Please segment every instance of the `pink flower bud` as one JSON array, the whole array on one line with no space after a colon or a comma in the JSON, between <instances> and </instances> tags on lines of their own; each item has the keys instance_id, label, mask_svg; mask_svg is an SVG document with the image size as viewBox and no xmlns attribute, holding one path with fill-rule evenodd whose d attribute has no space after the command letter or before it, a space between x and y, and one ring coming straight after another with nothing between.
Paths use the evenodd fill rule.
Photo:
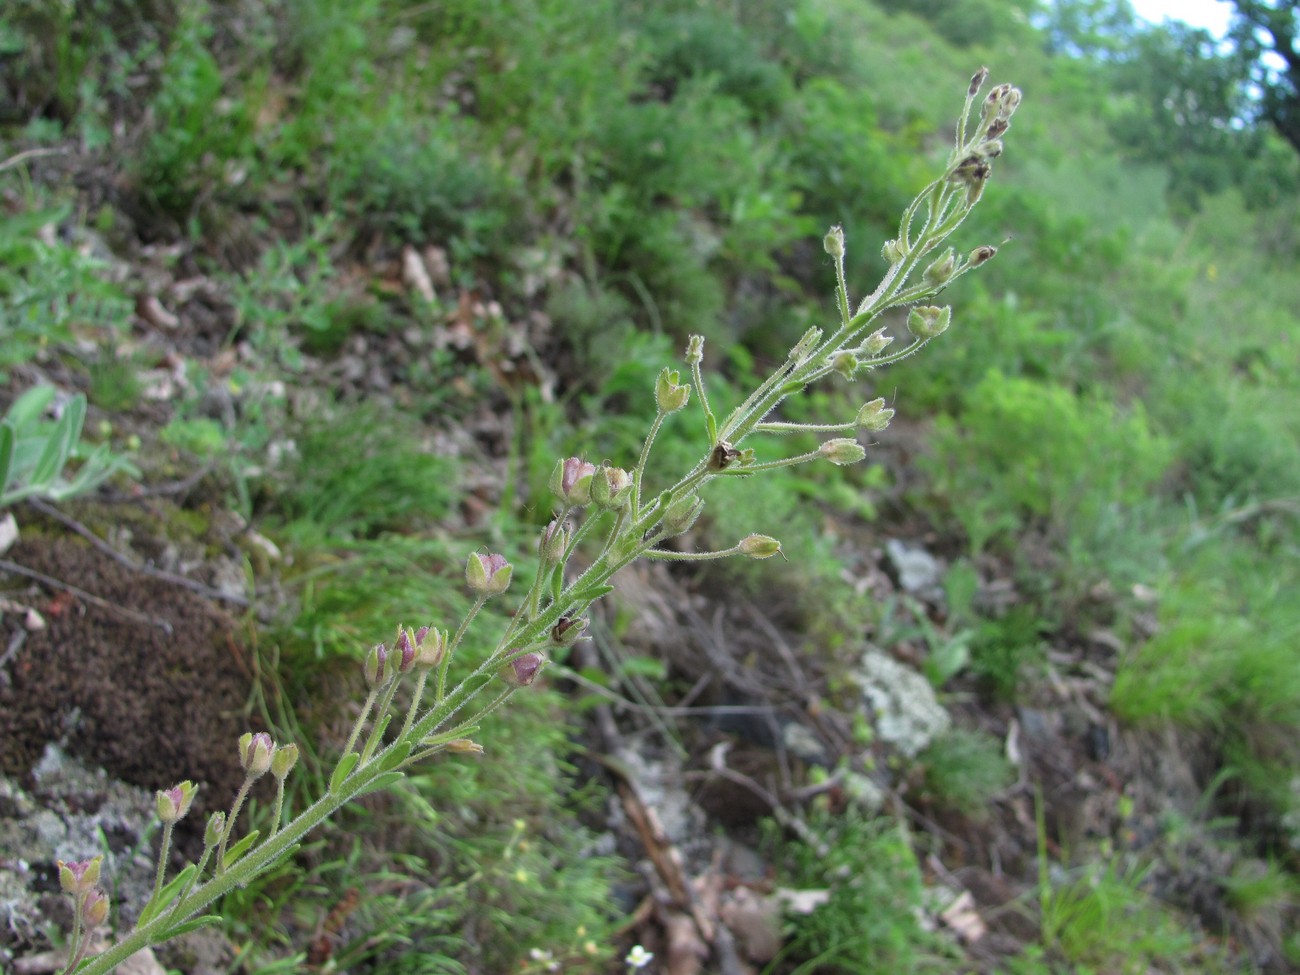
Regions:
<instances>
[{"instance_id":1,"label":"pink flower bud","mask_svg":"<svg viewBox=\"0 0 1300 975\"><path fill-rule=\"evenodd\" d=\"M103 856L97 856L91 859L80 861L57 861L61 889L68 894L83 894L96 886L100 876Z\"/></svg>"},{"instance_id":2,"label":"pink flower bud","mask_svg":"<svg viewBox=\"0 0 1300 975\"><path fill-rule=\"evenodd\" d=\"M439 665L445 655L447 643L447 635L445 631L423 626L417 633L417 651L416 666L423 669L430 669Z\"/></svg>"},{"instance_id":3,"label":"pink flower bud","mask_svg":"<svg viewBox=\"0 0 1300 975\"><path fill-rule=\"evenodd\" d=\"M566 504L577 507L585 506L590 500L591 482L596 470L595 465L576 457L569 457L558 462L553 471L550 482L551 491Z\"/></svg>"},{"instance_id":4,"label":"pink flower bud","mask_svg":"<svg viewBox=\"0 0 1300 975\"><path fill-rule=\"evenodd\" d=\"M397 663L397 669L399 673L407 673L414 667L416 655L416 647L410 630L399 628L395 644L395 651L398 656Z\"/></svg>"},{"instance_id":5,"label":"pink flower bud","mask_svg":"<svg viewBox=\"0 0 1300 975\"><path fill-rule=\"evenodd\" d=\"M503 555L474 553L468 559L466 569L466 580L470 589L477 594L484 596L494 596L504 592L510 583L512 568Z\"/></svg>"},{"instance_id":6,"label":"pink flower bud","mask_svg":"<svg viewBox=\"0 0 1300 975\"><path fill-rule=\"evenodd\" d=\"M381 643L371 648L367 655L363 664L363 673L368 686L375 688L384 686L393 676L393 669L389 663L389 653L385 644Z\"/></svg>"},{"instance_id":7,"label":"pink flower bud","mask_svg":"<svg viewBox=\"0 0 1300 975\"><path fill-rule=\"evenodd\" d=\"M159 818L164 824L177 822L187 814L198 788L190 781L186 780L177 786L167 790L161 790L156 793L156 811Z\"/></svg>"},{"instance_id":8,"label":"pink flower bud","mask_svg":"<svg viewBox=\"0 0 1300 975\"><path fill-rule=\"evenodd\" d=\"M539 539L538 546L539 554L543 562L548 565L558 564L562 559L570 540L570 534L567 527L567 522L563 525L553 519L543 530Z\"/></svg>"},{"instance_id":9,"label":"pink flower bud","mask_svg":"<svg viewBox=\"0 0 1300 975\"><path fill-rule=\"evenodd\" d=\"M270 768L275 749L275 745L269 734L262 732L257 733L245 733L239 740L239 753L241 765L249 778L257 778L265 774Z\"/></svg>"},{"instance_id":10,"label":"pink flower bud","mask_svg":"<svg viewBox=\"0 0 1300 975\"><path fill-rule=\"evenodd\" d=\"M534 682L545 660L542 654L534 651L521 655L508 663L501 669L501 676L509 683L517 687L529 686Z\"/></svg>"}]
</instances>

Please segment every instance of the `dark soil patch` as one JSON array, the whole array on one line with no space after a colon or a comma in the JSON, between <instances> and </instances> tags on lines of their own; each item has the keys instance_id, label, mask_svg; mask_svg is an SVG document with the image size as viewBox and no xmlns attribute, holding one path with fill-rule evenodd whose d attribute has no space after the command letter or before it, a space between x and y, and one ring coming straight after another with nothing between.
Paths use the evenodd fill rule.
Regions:
<instances>
[{"instance_id":1,"label":"dark soil patch","mask_svg":"<svg viewBox=\"0 0 1300 975\"><path fill-rule=\"evenodd\" d=\"M11 612L3 617L4 645L14 649L0 673L0 771L25 781L48 743L55 742L86 763L102 766L115 778L149 789L167 788L187 778L201 786L192 814L183 823L192 839L200 835L209 811L226 807L242 780L235 742L254 724L245 713L252 676L234 621L208 601L184 589L136 572L77 539L31 536L8 553L9 561L102 598L108 605L97 604L60 589L0 571L10 599L32 606L45 618L45 628L23 631L21 618Z\"/></svg>"}]
</instances>

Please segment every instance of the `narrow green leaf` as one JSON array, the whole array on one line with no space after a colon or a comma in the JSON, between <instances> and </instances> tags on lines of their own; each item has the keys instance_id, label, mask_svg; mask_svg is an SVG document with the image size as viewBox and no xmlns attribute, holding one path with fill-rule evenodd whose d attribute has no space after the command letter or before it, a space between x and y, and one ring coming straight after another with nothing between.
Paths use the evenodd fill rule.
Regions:
<instances>
[{"instance_id":1,"label":"narrow green leaf","mask_svg":"<svg viewBox=\"0 0 1300 975\"><path fill-rule=\"evenodd\" d=\"M341 785L351 773L361 758L358 752L347 752L340 760L338 765L331 776L329 788L330 793L336 792Z\"/></svg>"},{"instance_id":2,"label":"narrow green leaf","mask_svg":"<svg viewBox=\"0 0 1300 975\"><path fill-rule=\"evenodd\" d=\"M393 746L388 752L383 755L380 767L382 771L388 771L393 769L400 765L409 756L411 749L411 744L408 742L402 742Z\"/></svg>"},{"instance_id":3,"label":"narrow green leaf","mask_svg":"<svg viewBox=\"0 0 1300 975\"><path fill-rule=\"evenodd\" d=\"M190 863L159 891L157 896L151 899L143 909L137 922L137 927L146 925L162 912L178 895L181 889L190 881L197 869L197 864Z\"/></svg>"},{"instance_id":4,"label":"narrow green leaf","mask_svg":"<svg viewBox=\"0 0 1300 975\"><path fill-rule=\"evenodd\" d=\"M0 423L0 499L10 484L15 436L9 423Z\"/></svg>"},{"instance_id":5,"label":"narrow green leaf","mask_svg":"<svg viewBox=\"0 0 1300 975\"><path fill-rule=\"evenodd\" d=\"M360 796L388 789L405 777L405 773L400 771L389 771L381 774L356 795Z\"/></svg>"},{"instance_id":6,"label":"narrow green leaf","mask_svg":"<svg viewBox=\"0 0 1300 975\"><path fill-rule=\"evenodd\" d=\"M220 915L204 915L199 917L193 918L167 930L160 938L159 942L166 941L180 936L203 926L223 922L224 918Z\"/></svg>"},{"instance_id":7,"label":"narrow green leaf","mask_svg":"<svg viewBox=\"0 0 1300 975\"><path fill-rule=\"evenodd\" d=\"M221 870L227 869L232 865L256 843L260 830L254 830L241 839L226 852L221 862Z\"/></svg>"},{"instance_id":8,"label":"narrow green leaf","mask_svg":"<svg viewBox=\"0 0 1300 975\"><path fill-rule=\"evenodd\" d=\"M45 437L40 452L29 479L29 484L42 489L51 485L67 461L67 435L69 415L65 413L54 425Z\"/></svg>"},{"instance_id":9,"label":"narrow green leaf","mask_svg":"<svg viewBox=\"0 0 1300 975\"><path fill-rule=\"evenodd\" d=\"M639 676L651 678L657 680L662 680L666 675L666 668L662 661L652 657L637 655L625 657L620 664L620 669L623 674L630 676Z\"/></svg>"}]
</instances>

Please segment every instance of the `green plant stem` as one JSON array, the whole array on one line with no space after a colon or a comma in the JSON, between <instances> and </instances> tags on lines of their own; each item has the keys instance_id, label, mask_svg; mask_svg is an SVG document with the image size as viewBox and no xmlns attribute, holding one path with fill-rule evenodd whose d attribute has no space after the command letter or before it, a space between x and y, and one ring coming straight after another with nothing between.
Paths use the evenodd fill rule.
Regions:
<instances>
[{"instance_id":1,"label":"green plant stem","mask_svg":"<svg viewBox=\"0 0 1300 975\"><path fill-rule=\"evenodd\" d=\"M369 692L345 745L340 756L349 754L354 748L378 694L378 689L372 688Z\"/></svg>"},{"instance_id":2,"label":"green plant stem","mask_svg":"<svg viewBox=\"0 0 1300 975\"><path fill-rule=\"evenodd\" d=\"M439 665L438 678L436 688L436 701L441 703L446 693L446 680L453 654L463 638L470 624L481 610L486 601L487 597L483 595L479 595L462 621L453 637L448 643L442 660Z\"/></svg>"},{"instance_id":3,"label":"green plant stem","mask_svg":"<svg viewBox=\"0 0 1300 975\"><path fill-rule=\"evenodd\" d=\"M170 820L163 823L163 830L153 891L150 900L156 898L163 887L168 856L170 851L170 847L174 825Z\"/></svg>"},{"instance_id":4,"label":"green plant stem","mask_svg":"<svg viewBox=\"0 0 1300 975\"><path fill-rule=\"evenodd\" d=\"M283 808L285 788L285 783L284 778L277 776L277 784L276 795L272 817L271 835L274 836L280 827Z\"/></svg>"},{"instance_id":5,"label":"green plant stem","mask_svg":"<svg viewBox=\"0 0 1300 975\"><path fill-rule=\"evenodd\" d=\"M238 791L223 829L216 856L215 869L220 873L223 869L222 863L229 838L235 828L237 818L254 779L247 774Z\"/></svg>"},{"instance_id":6,"label":"green plant stem","mask_svg":"<svg viewBox=\"0 0 1300 975\"><path fill-rule=\"evenodd\" d=\"M641 509L641 491L643 476L648 464L651 449L668 414L659 410L643 443L636 467L633 472L633 482L630 507L632 512L632 517L636 518Z\"/></svg>"}]
</instances>

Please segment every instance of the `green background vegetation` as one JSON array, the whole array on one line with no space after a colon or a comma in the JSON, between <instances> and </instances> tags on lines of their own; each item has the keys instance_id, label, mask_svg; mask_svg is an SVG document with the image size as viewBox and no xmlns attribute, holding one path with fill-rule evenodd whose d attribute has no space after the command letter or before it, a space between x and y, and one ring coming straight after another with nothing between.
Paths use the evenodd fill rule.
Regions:
<instances>
[{"instance_id":1,"label":"green background vegetation","mask_svg":"<svg viewBox=\"0 0 1300 975\"><path fill-rule=\"evenodd\" d=\"M466 552L488 543L527 563L555 457L629 457L646 425L651 379L695 331L708 337L722 403L831 310L831 267L817 241L830 224L845 226L850 283L870 287L900 210L942 159L965 79L982 63L1026 92L994 180L959 241L1002 245L997 259L953 288L954 327L922 355L867 383L901 413L885 446L906 445L910 465L769 478L701 526L723 546L751 530L781 535L789 561L717 570L741 593L780 588L812 651L834 651L884 613L844 585L835 522L888 533L888 516L924 526L961 567L993 558L1023 597L1009 612L985 608L950 577L948 618L930 642L932 682L968 677L989 710L1029 701L1046 677L1047 649L1104 627L1122 636L1108 707L1124 728L1183 736L1201 753L1209 813L1232 821L1221 842L1275 863L1263 879L1222 878L1242 922L1294 906L1300 764L1300 388L1300 161L1271 132L1170 111L1168 80L1209 91L1214 65L1178 29L1097 28L1107 4L903 3L854 0L446 0L442 2L18 0L0 18L3 153L73 150L96 176L92 193L39 153L0 172L0 368L7 406L28 366L61 362L90 397L86 438L121 448L145 409L138 375L160 363L130 332L136 285L112 256L179 241L177 260L227 289L233 322L215 347L241 349L235 371L217 377L192 364L193 395L173 403L154 447L174 465L212 464L228 502L291 554L289 611L257 637L268 660L267 716L308 743L332 722L321 701L397 620L449 619L464 606L457 577ZM519 971L543 945L571 971L611 971L620 917L610 893L629 865L592 852L600 796L576 785L569 731L582 717L562 693L539 689L483 728L487 762L438 764L410 788L361 812L375 845L331 835L228 906L260 972L296 964L295 899L357 885L366 934L339 950L339 966L377 972ZM957 971L953 947L915 922L924 884L912 838L900 826L814 815L830 855L779 842L782 883L832 889L831 902L791 926L784 971ZM1022 907L1040 925L1039 945L1006 964L1015 972L1237 970L1216 952L1228 929L1189 934L1150 893L1145 864L1103 856L1060 880L1044 847L1039 885ZM430 331L471 290L498 303L483 332L543 311L553 324L543 355L559 395L500 384L488 366L437 348L388 366L398 391L379 402L320 384L321 369L352 342ZM451 488L470 462L431 451L427 432L468 418L486 403L515 417L503 508L468 534L442 528L463 499ZM919 774L930 802L973 816L1007 779L995 743L969 736L939 745ZM449 270L433 304L347 271L404 245L443 247ZM695 455L685 427L669 427L661 462ZM288 440L297 447L282 464L267 461ZM240 408L213 412L224 388ZM849 402L830 386L818 406ZM307 384L313 408L287 393Z\"/></svg>"}]
</instances>

